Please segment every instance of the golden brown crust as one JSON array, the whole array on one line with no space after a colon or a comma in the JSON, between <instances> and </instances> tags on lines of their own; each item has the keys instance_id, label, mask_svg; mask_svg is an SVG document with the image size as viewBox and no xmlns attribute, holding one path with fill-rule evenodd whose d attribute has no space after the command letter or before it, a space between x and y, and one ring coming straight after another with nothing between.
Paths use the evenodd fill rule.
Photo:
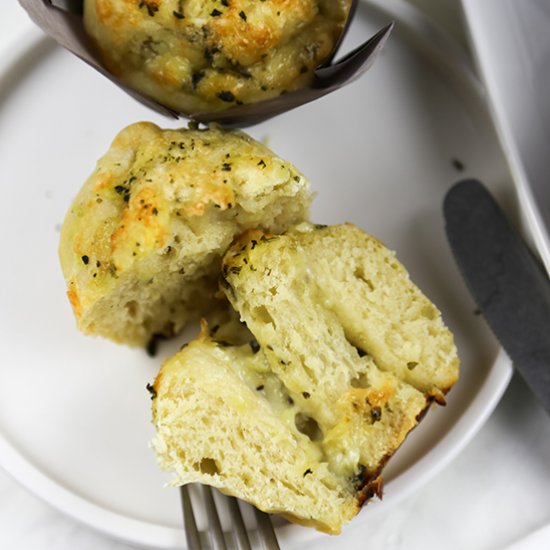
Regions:
<instances>
[{"instance_id":1,"label":"golden brown crust","mask_svg":"<svg viewBox=\"0 0 550 550\"><path fill-rule=\"evenodd\" d=\"M164 104L185 113L224 109L238 104L254 102L307 86L312 81L313 71L331 52L341 33L351 6L351 0L271 0L264 2L249 0L86 0L84 15L85 27L94 40L106 67L122 80Z\"/></svg>"},{"instance_id":2,"label":"golden brown crust","mask_svg":"<svg viewBox=\"0 0 550 550\"><path fill-rule=\"evenodd\" d=\"M451 335L434 312L434 306L419 292L390 251L354 226L317 227L305 222L277 235L254 228L237 237L223 259L220 284L256 345L233 346L231 342L214 342L204 324L199 338L169 363L172 380L163 379L154 413L157 430L156 446L163 467L176 470L176 483L200 482L211 484L294 522L335 534L370 498L383 496L383 468L428 411L430 404L443 398L436 381L443 380L445 388L456 375L457 359ZM236 440L248 431L249 422L262 422L270 417L279 427L261 444L262 454L270 452L274 466L260 467L253 488L250 484L249 457L269 426L259 428L261 436L240 446ZM386 342L431 348L431 354L413 350L388 362ZM216 478L193 467L204 456L213 457L217 467ZM278 449L287 444L296 452L307 452L306 460L279 456ZM228 417L233 421L229 438L215 436ZM200 415L191 400L202 406L211 399L216 409ZM199 377L189 389L190 396L183 396L180 388L188 383L194 371ZM200 417L210 419L192 438L189 432ZM319 497L319 473L325 476L321 486L330 490L329 497ZM424 374L410 380L408 362ZM358 346L358 330L372 346ZM332 300L333 295L346 306L339 309ZM303 495L316 495L304 506ZM225 392L234 383L230 396ZM369 287L366 293L358 284Z\"/></svg>"},{"instance_id":3,"label":"golden brown crust","mask_svg":"<svg viewBox=\"0 0 550 550\"><path fill-rule=\"evenodd\" d=\"M294 167L242 132L224 130L216 126L205 129L163 130L151 123L136 123L121 131L75 199L63 224L59 251L62 268L68 285L68 297L80 327L84 332L101 334L114 340L142 346L157 335L171 336L181 328L216 288L215 282L221 256L236 234L251 227L263 226L281 230L307 216L309 197L307 181Z\"/></svg>"}]
</instances>

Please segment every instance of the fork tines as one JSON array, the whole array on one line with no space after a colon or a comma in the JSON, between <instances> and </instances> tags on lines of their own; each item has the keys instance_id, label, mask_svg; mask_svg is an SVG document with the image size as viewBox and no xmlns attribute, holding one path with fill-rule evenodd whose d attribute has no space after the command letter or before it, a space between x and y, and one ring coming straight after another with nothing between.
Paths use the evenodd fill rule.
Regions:
<instances>
[{"instance_id":1,"label":"fork tines","mask_svg":"<svg viewBox=\"0 0 550 550\"><path fill-rule=\"evenodd\" d=\"M235 498L222 495L208 486L202 485L184 485L180 489L187 543L190 550L223 550L235 548L241 550L250 550L254 548L264 548L268 550L279 550L277 539L269 515L253 507L256 526L247 528L243 516L241 506L251 509L252 507L243 503L239 504ZM202 528L199 528L202 519Z\"/></svg>"}]
</instances>

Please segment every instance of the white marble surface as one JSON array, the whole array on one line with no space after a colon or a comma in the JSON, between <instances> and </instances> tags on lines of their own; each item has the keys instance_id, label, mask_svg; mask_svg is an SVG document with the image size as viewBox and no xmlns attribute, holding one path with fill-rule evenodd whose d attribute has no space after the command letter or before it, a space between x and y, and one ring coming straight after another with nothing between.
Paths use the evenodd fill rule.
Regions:
<instances>
[{"instance_id":1,"label":"white marble surface","mask_svg":"<svg viewBox=\"0 0 550 550\"><path fill-rule=\"evenodd\" d=\"M521 380L516 376L493 415L470 444L435 478L415 494L383 514L375 514L359 528L323 544L323 548L368 548L372 550L421 550L444 547L449 550L487 550L500 549L521 540L517 550L537 550L550 548L550 531L537 531L550 521L550 419L535 401ZM24 490L0 469L0 548L24 550L85 550L89 549L122 550L132 547L104 537L62 515ZM0 51L30 24L15 0L3 0L0 21ZM410 0L429 12L460 40L463 36L455 0Z\"/></svg>"}]
</instances>

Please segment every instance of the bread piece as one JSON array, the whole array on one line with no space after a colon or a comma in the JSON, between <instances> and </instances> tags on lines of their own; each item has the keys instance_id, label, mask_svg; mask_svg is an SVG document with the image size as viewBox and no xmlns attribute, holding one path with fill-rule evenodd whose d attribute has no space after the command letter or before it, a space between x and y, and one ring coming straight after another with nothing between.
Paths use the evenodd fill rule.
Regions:
<instances>
[{"instance_id":1,"label":"bread piece","mask_svg":"<svg viewBox=\"0 0 550 550\"><path fill-rule=\"evenodd\" d=\"M341 353L330 355L325 351L312 352L319 332L331 334L339 325L352 346L373 357L379 367L441 402L458 377L458 360L452 334L443 324L440 312L410 279L406 270L391 251L376 239L350 224L328 227L304 223L281 236L269 235L261 231L252 231L242 236L225 257L223 271L227 296L257 338L270 343L277 355L288 361L306 360L300 384L309 378L316 383L315 373L323 369L334 368L334 379L342 376ZM331 400L340 390L327 387L322 400ZM285 369L283 364L279 369L283 373Z\"/></svg>"},{"instance_id":2,"label":"bread piece","mask_svg":"<svg viewBox=\"0 0 550 550\"><path fill-rule=\"evenodd\" d=\"M124 0L84 0L84 27L96 44L104 64L108 70L133 88L182 113L219 110L245 103L255 102L308 86L313 81L313 71L331 52L342 31L351 6L351 0L271 0L267 1L245 0L146 0L141 2Z\"/></svg>"},{"instance_id":3,"label":"bread piece","mask_svg":"<svg viewBox=\"0 0 550 550\"><path fill-rule=\"evenodd\" d=\"M143 346L156 336L170 336L179 331L198 311L202 311L216 289L221 257L235 236L247 229L259 226L278 232L307 217L310 198L307 181L291 164L277 157L264 146L242 133L213 127L206 130L162 130L151 123L137 123L121 131L77 196L67 214L62 230L59 251L69 297L80 329L85 333L99 335L134 346Z\"/></svg>"},{"instance_id":4,"label":"bread piece","mask_svg":"<svg viewBox=\"0 0 550 550\"><path fill-rule=\"evenodd\" d=\"M200 481L247 500L268 512L283 514L288 519L334 534L357 513L364 501L381 492L381 470L436 398L439 402L458 377L458 362L452 336L442 323L438 311L409 279L405 270L382 244L350 224L328 228L302 224L278 236L253 229L237 239L223 260L222 283L225 293L250 331L250 343L236 347L230 337L218 342L219 329L209 336L205 326L200 338L163 365L154 385L156 393L153 408L157 434L154 445L162 467L175 472L174 484Z\"/></svg>"},{"instance_id":5,"label":"bread piece","mask_svg":"<svg viewBox=\"0 0 550 550\"><path fill-rule=\"evenodd\" d=\"M157 433L153 445L162 468L174 473L173 485L198 482L210 485L253 504L264 511L281 515L291 521L334 534L359 511L364 501L381 491L380 468L411 429L427 405L426 398L418 391L379 371L368 357L356 357L356 369L369 374L362 387L347 387L336 403L326 404L340 420L324 437L301 401L293 398L278 376L274 374L265 353L259 349L251 335L250 343L232 347L225 341L218 343L208 336L204 326L203 334L164 364L154 384L153 415Z\"/></svg>"}]
</instances>

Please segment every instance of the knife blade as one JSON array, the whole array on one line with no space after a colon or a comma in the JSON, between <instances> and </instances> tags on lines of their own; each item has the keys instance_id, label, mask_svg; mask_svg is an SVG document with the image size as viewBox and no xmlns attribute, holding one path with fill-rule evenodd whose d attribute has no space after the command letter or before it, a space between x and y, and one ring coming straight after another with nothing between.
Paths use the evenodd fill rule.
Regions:
<instances>
[{"instance_id":1,"label":"knife blade","mask_svg":"<svg viewBox=\"0 0 550 550\"><path fill-rule=\"evenodd\" d=\"M454 185L445 196L443 207L447 237L456 261L469 289L481 312L516 368L539 399L546 411L550 414L550 281L545 271L507 219L489 191L478 180L464 180Z\"/></svg>"}]
</instances>

